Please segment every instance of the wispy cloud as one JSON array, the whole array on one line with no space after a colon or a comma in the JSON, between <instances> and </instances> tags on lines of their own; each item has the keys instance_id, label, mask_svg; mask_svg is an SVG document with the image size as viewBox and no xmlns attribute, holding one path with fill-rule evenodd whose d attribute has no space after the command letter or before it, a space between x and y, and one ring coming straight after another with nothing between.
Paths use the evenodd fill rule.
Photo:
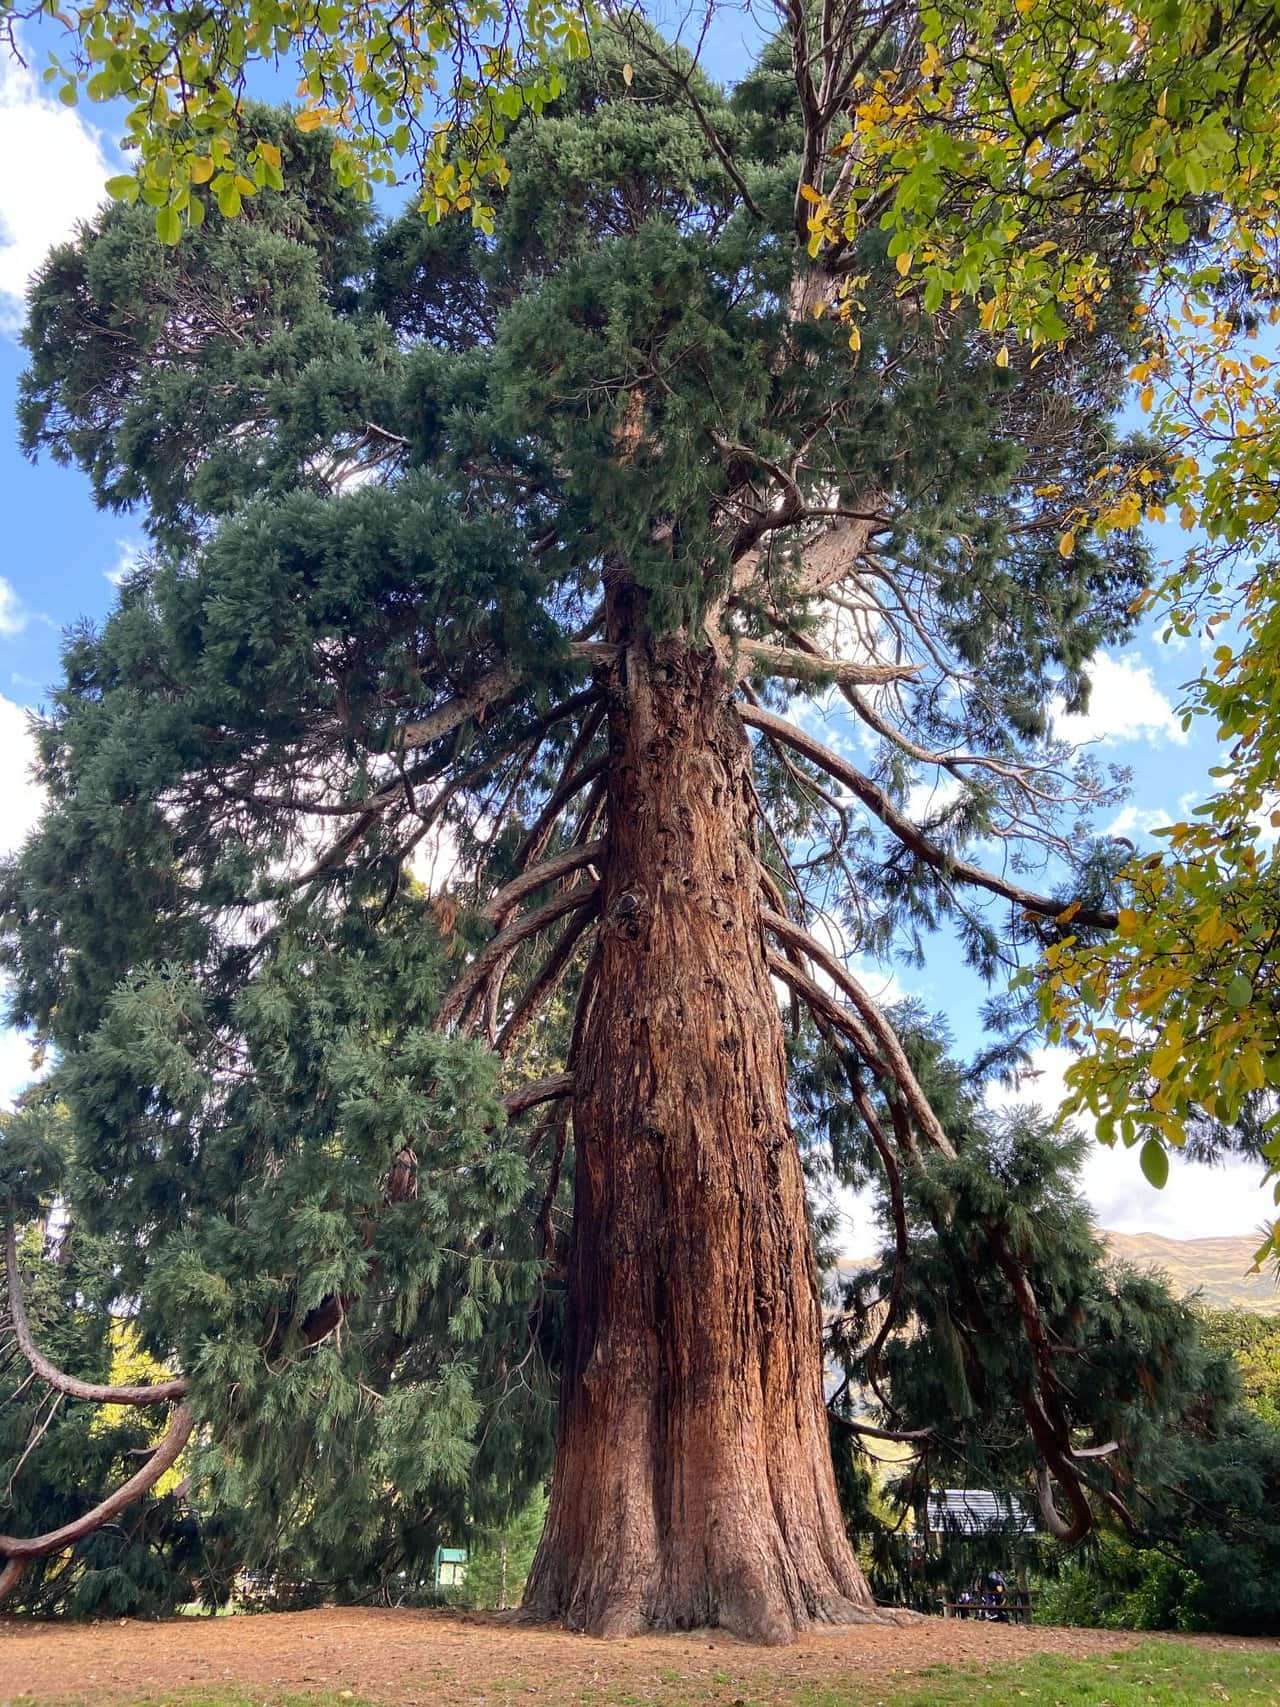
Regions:
<instances>
[{"instance_id":1,"label":"wispy cloud","mask_svg":"<svg viewBox=\"0 0 1280 1707\"><path fill-rule=\"evenodd\" d=\"M0 575L0 638L12 638L21 634L27 626L30 616L12 585L6 578Z\"/></svg>"},{"instance_id":2,"label":"wispy cloud","mask_svg":"<svg viewBox=\"0 0 1280 1707\"><path fill-rule=\"evenodd\" d=\"M1105 831L1107 835L1118 837L1132 837L1137 834L1149 835L1159 829L1169 826L1173 820L1166 808L1153 809L1141 808L1131 804L1124 807Z\"/></svg>"}]
</instances>

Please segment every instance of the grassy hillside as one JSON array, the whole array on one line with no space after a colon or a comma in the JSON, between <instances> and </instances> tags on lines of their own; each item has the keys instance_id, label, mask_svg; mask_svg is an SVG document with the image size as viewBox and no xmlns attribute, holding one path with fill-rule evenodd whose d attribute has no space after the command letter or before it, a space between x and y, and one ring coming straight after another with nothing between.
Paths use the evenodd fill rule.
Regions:
<instances>
[{"instance_id":1,"label":"grassy hillside","mask_svg":"<svg viewBox=\"0 0 1280 1707\"><path fill-rule=\"evenodd\" d=\"M1280 1288L1274 1266L1265 1268L1261 1274L1251 1274L1254 1253L1262 1239L1260 1235L1178 1240L1154 1234L1125 1234L1103 1230L1102 1236L1113 1258L1141 1269L1163 1271L1176 1295L1185 1297L1198 1292L1207 1307L1223 1310L1236 1309L1264 1315L1280 1315ZM842 1258L836 1266L841 1280L872 1263L872 1257Z\"/></svg>"},{"instance_id":2,"label":"grassy hillside","mask_svg":"<svg viewBox=\"0 0 1280 1707\"><path fill-rule=\"evenodd\" d=\"M1266 1267L1260 1275L1251 1273L1253 1256L1261 1239L1255 1235L1187 1240L1176 1240L1153 1234L1128 1235L1104 1230L1102 1235L1112 1256L1139 1268L1163 1271L1175 1292L1183 1296L1199 1291L1206 1305L1219 1309L1238 1309L1261 1314L1280 1314L1280 1292L1274 1267Z\"/></svg>"}]
</instances>

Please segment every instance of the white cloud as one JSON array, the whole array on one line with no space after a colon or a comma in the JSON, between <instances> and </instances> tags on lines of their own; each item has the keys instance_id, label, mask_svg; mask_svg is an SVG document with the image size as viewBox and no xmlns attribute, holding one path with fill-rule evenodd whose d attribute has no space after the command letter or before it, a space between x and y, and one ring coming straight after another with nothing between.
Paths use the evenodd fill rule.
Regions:
<instances>
[{"instance_id":1,"label":"white cloud","mask_svg":"<svg viewBox=\"0 0 1280 1707\"><path fill-rule=\"evenodd\" d=\"M1140 1171L1137 1150L1092 1143L1087 1153L1081 1183L1099 1227L1125 1233L1154 1233L1177 1239L1247 1235L1275 1213L1269 1191L1262 1190L1262 1172L1258 1164L1235 1158L1218 1166L1186 1161L1173 1151L1168 1182L1160 1192L1149 1185ZM1022 1103L1037 1102L1047 1113L1056 1113L1066 1096L1064 1073L1073 1057L1064 1047L1045 1047L1032 1053L1033 1076L1028 1076L1020 1088L993 1087L988 1099L992 1107L1009 1108Z\"/></svg>"},{"instance_id":2,"label":"white cloud","mask_svg":"<svg viewBox=\"0 0 1280 1707\"><path fill-rule=\"evenodd\" d=\"M944 773L939 769L934 772L933 779L914 783L908 793L906 804L906 814L914 823L919 824L939 816L958 799L963 790L963 782L951 772Z\"/></svg>"},{"instance_id":3,"label":"white cloud","mask_svg":"<svg viewBox=\"0 0 1280 1707\"><path fill-rule=\"evenodd\" d=\"M1185 1161L1173 1153L1169 1180L1161 1192L1150 1186L1141 1173L1136 1151L1093 1143L1087 1153L1080 1184L1099 1228L1122 1233L1153 1233L1176 1240L1251 1235L1275 1214L1270 1191L1262 1186L1262 1172L1258 1164L1236 1159L1214 1167ZM1049 1047L1033 1052L1032 1069L1018 1089L994 1086L988 1098L992 1107L1004 1109L1031 1102L1054 1114L1065 1098L1064 1072L1072 1057L1065 1049ZM860 1259L872 1256L883 1240L883 1230L874 1212L874 1190L853 1191L837 1187L825 1203L839 1212L836 1239L841 1256Z\"/></svg>"},{"instance_id":4,"label":"white cloud","mask_svg":"<svg viewBox=\"0 0 1280 1707\"><path fill-rule=\"evenodd\" d=\"M884 1228L875 1210L875 1195L871 1187L856 1191L837 1185L829 1195L822 1198L822 1207L834 1209L838 1216L834 1234L840 1256L860 1260L870 1259L876 1255L885 1238Z\"/></svg>"},{"instance_id":5,"label":"white cloud","mask_svg":"<svg viewBox=\"0 0 1280 1707\"><path fill-rule=\"evenodd\" d=\"M0 694L0 855L16 851L35 824L43 807L43 791L30 774L36 753L24 708Z\"/></svg>"},{"instance_id":6,"label":"white cloud","mask_svg":"<svg viewBox=\"0 0 1280 1707\"><path fill-rule=\"evenodd\" d=\"M891 1008L908 999L911 994L904 986L894 971L881 962L858 956L848 959L848 970L882 1009Z\"/></svg>"},{"instance_id":7,"label":"white cloud","mask_svg":"<svg viewBox=\"0 0 1280 1707\"><path fill-rule=\"evenodd\" d=\"M1158 688L1151 668L1133 656L1114 657L1105 652L1099 652L1089 666L1092 687L1087 714L1068 714L1060 699L1054 706L1054 733L1075 744L1095 742L1105 745L1141 740L1154 745L1169 741L1184 745L1188 737L1168 700Z\"/></svg>"},{"instance_id":8,"label":"white cloud","mask_svg":"<svg viewBox=\"0 0 1280 1707\"><path fill-rule=\"evenodd\" d=\"M43 87L32 71L17 64L6 52L0 51L0 157L8 163L0 179L0 325L12 332L22 323L26 286L52 246L68 237L79 220L91 217L105 199L104 184L113 171L100 134L84 122L77 112L62 105L48 86Z\"/></svg>"},{"instance_id":9,"label":"white cloud","mask_svg":"<svg viewBox=\"0 0 1280 1707\"><path fill-rule=\"evenodd\" d=\"M29 616L11 583L0 575L0 637L12 638L23 632L29 620Z\"/></svg>"},{"instance_id":10,"label":"white cloud","mask_svg":"<svg viewBox=\"0 0 1280 1707\"><path fill-rule=\"evenodd\" d=\"M139 541L128 539L120 539L116 541L117 549L117 558L113 566L104 572L105 579L114 586L119 587L127 576L141 565L144 547Z\"/></svg>"},{"instance_id":11,"label":"white cloud","mask_svg":"<svg viewBox=\"0 0 1280 1707\"><path fill-rule=\"evenodd\" d=\"M1108 836L1132 838L1136 834L1150 834L1156 830L1168 827L1172 821L1166 809L1146 809L1128 805L1122 809L1105 831Z\"/></svg>"}]
</instances>

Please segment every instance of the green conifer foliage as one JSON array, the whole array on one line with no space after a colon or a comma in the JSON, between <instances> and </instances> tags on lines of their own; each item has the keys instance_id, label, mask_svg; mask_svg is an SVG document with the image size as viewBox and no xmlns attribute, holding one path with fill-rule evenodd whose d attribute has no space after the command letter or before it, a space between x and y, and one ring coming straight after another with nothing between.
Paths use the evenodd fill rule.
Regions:
<instances>
[{"instance_id":1,"label":"green conifer foliage","mask_svg":"<svg viewBox=\"0 0 1280 1707\"><path fill-rule=\"evenodd\" d=\"M885 1096L896 1166L919 1162L942 1195L966 1189L891 1023L807 929L823 910L864 951L949 926L988 970L1011 943L1107 926L1106 866L1073 827L1118 784L1051 740L1050 701L1083 702L1091 651L1124 633L1146 565L1123 534L1060 556L1052 493L1133 452L1108 426L1128 361L1123 294L1054 361L1004 363L963 308L927 319L873 231L835 274L811 257L794 209L806 151L829 132L777 46L731 98L650 35L603 37L541 120L515 125L493 233L411 217L384 228L326 178L314 144L273 118L288 187L160 252L144 210L119 205L47 264L32 298L22 422L26 445L84 466L103 504L139 507L154 543L102 629L76 632L39 741L49 812L3 880L4 951L17 1017L49 1042L68 1130L43 1174L25 1164L45 1115L33 1107L5 1134L1 1153L19 1221L59 1200L109 1249L144 1346L185 1381L194 1475L245 1516L250 1557L289 1529L313 1570L333 1581L418 1568L450 1523L499 1521L546 1472L557 1367L571 1420L594 1401L589 1357L609 1336L591 1280L629 1261L667 1299L686 1255L703 1294L651 1319L655 1345L688 1304L693 1331L723 1303L722 1218L700 1207L678 1226L611 1185L605 1196L646 1222L609 1240L582 1207L629 1147L584 1127L574 1088L687 1074L691 1122L715 1084L748 1096L740 1044L691 1029L670 1065L603 1030L602 958L670 917L704 943L652 999L719 977L760 1015L761 1084L785 1112L774 975ZM779 1639L816 1616L868 1615L849 1563L831 1590L801 1580L807 1518L769 1544L776 1574L735 1602L724 1579L693 1579L673 1542L671 1600L639 1603L612 1584L550 1581L584 1560L563 1475L554 1487L538 1605L600 1629L706 1620ZM757 878L713 899L692 878L684 809L658 824L634 790L648 747L636 719L671 692L709 707L708 739L677 730L664 779L706 774L689 799L723 816L704 841ZM793 1354L820 1417L816 1331L781 1326L774 1297L817 1324L804 1221L764 1195L758 1207L801 1253L751 1293L750 1333ZM836 685L867 734L859 763L832 752L782 712ZM771 1130L722 1131L716 1157L775 1182L792 1140ZM980 841L1005 844L1015 870L1058 859L1048 896L969 856ZM946 776L946 805L913 819L906 797L920 775ZM826 1445L794 1482L835 1510ZM1016 1269L1020 1222L1001 1199L995 1242ZM628 889L615 874L624 844L653 876ZM741 788L713 781L750 753ZM845 285L861 304L851 351ZM844 75L851 43L824 48Z\"/></svg>"}]
</instances>

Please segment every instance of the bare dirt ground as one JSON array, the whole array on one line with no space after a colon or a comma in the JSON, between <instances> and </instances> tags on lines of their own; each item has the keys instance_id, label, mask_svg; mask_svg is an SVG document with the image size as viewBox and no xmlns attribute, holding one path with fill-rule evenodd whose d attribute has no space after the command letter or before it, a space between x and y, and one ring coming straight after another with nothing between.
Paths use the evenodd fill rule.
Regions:
<instances>
[{"instance_id":1,"label":"bare dirt ground","mask_svg":"<svg viewBox=\"0 0 1280 1707\"><path fill-rule=\"evenodd\" d=\"M870 1693L940 1663L1000 1663L1046 1651L1078 1657L1115 1651L1143 1639L1114 1633L991 1625L929 1618L908 1629L864 1627L815 1635L784 1649L759 1649L713 1631L605 1642L546 1627L523 1627L488 1616L404 1610L325 1609L291 1614L60 1626L0 1620L0 1703L79 1701L101 1704L176 1702L202 1687L251 1690L255 1703L281 1694L347 1690L392 1707L455 1707L536 1707L536 1703L680 1701L733 1704L744 1694L754 1702L783 1704L805 1687L856 1685ZM1252 1643L1225 1638L1198 1638L1211 1646L1280 1648L1280 1642Z\"/></svg>"}]
</instances>

